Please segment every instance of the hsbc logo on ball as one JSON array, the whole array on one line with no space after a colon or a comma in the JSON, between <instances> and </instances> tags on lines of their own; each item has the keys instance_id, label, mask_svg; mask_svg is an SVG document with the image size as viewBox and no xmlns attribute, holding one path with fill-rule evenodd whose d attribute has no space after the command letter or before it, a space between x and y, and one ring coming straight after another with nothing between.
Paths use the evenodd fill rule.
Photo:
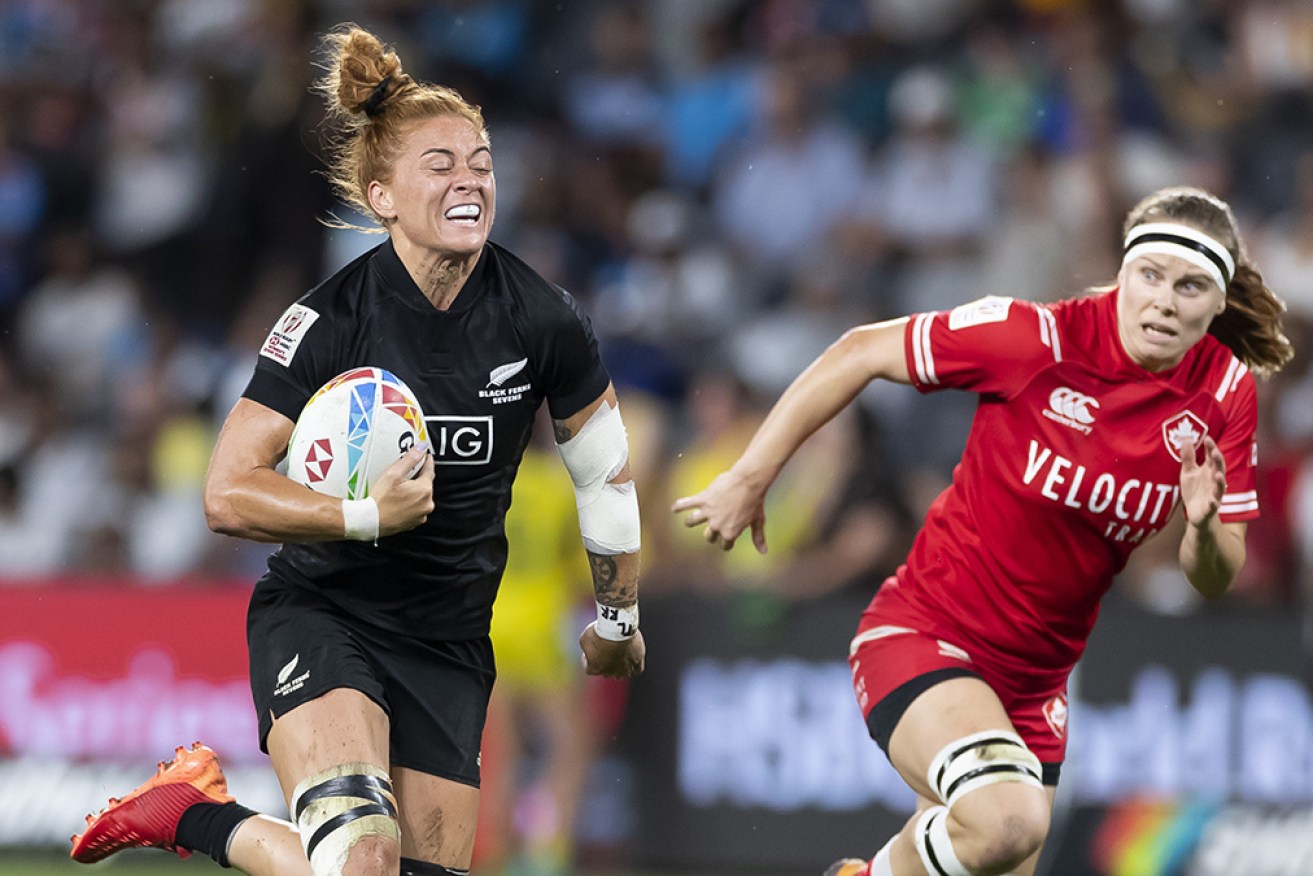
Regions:
<instances>
[{"instance_id":1,"label":"hsbc logo on ball","mask_svg":"<svg viewBox=\"0 0 1313 876\"><path fill-rule=\"evenodd\" d=\"M332 451L331 441L327 439L316 439L310 446L305 457L304 464L306 475L310 483L322 482L327 476L332 466L334 457Z\"/></svg>"},{"instance_id":2,"label":"hsbc logo on ball","mask_svg":"<svg viewBox=\"0 0 1313 876\"><path fill-rule=\"evenodd\" d=\"M1099 408L1099 403L1093 397L1064 386L1053 390L1049 397L1049 408L1042 411L1044 416L1054 421L1075 429L1086 435L1091 434L1094 421L1094 411Z\"/></svg>"},{"instance_id":3,"label":"hsbc logo on ball","mask_svg":"<svg viewBox=\"0 0 1313 876\"><path fill-rule=\"evenodd\" d=\"M435 465L478 465L491 463L494 440L492 416L426 416L425 421L428 429Z\"/></svg>"}]
</instances>

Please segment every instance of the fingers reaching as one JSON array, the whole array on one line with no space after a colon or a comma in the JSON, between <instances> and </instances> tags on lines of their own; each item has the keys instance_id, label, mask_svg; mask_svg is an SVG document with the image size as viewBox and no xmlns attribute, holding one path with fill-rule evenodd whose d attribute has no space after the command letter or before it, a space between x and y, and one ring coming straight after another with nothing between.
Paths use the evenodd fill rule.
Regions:
<instances>
[{"instance_id":1,"label":"fingers reaching","mask_svg":"<svg viewBox=\"0 0 1313 876\"><path fill-rule=\"evenodd\" d=\"M1192 439L1186 438L1181 443L1179 449L1181 463L1183 472L1189 473L1198 467L1196 453L1196 445Z\"/></svg>"},{"instance_id":2,"label":"fingers reaching","mask_svg":"<svg viewBox=\"0 0 1313 876\"><path fill-rule=\"evenodd\" d=\"M705 490L693 495L679 498L672 503L671 510L675 514L685 513L683 524L686 528L702 528L702 537L708 543L726 551L731 550L745 530L752 528L752 540L758 551L765 554L764 519L764 490L752 487L729 471L718 476Z\"/></svg>"},{"instance_id":3,"label":"fingers reaching","mask_svg":"<svg viewBox=\"0 0 1313 876\"><path fill-rule=\"evenodd\" d=\"M700 496L679 497L672 505L670 510L674 513L678 513L682 511L698 507L701 501Z\"/></svg>"}]
</instances>

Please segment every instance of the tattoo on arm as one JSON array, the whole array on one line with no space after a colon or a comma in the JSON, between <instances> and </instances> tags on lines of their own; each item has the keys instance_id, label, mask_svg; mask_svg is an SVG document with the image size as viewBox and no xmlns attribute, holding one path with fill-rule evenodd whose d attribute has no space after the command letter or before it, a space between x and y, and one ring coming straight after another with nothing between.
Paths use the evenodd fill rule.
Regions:
<instances>
[{"instance_id":1,"label":"tattoo on arm","mask_svg":"<svg viewBox=\"0 0 1313 876\"><path fill-rule=\"evenodd\" d=\"M604 605L624 606L631 605L637 601L637 591L636 582L624 583L619 580L616 557L587 552L592 575L596 599Z\"/></svg>"},{"instance_id":2,"label":"tattoo on arm","mask_svg":"<svg viewBox=\"0 0 1313 876\"><path fill-rule=\"evenodd\" d=\"M555 442L558 444L564 443L572 438L573 434L564 421L558 420L553 420L553 429Z\"/></svg>"}]
</instances>

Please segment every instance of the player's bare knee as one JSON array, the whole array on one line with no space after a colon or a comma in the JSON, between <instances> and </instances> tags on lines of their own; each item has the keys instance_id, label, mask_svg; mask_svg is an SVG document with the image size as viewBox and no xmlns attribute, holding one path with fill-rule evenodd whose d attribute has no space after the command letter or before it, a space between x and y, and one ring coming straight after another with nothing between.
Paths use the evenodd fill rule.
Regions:
<instances>
[{"instance_id":1,"label":"player's bare knee","mask_svg":"<svg viewBox=\"0 0 1313 876\"><path fill-rule=\"evenodd\" d=\"M349 876L389 876L396 873L400 862L400 832L395 798L390 779L384 771L368 763L346 763L306 778L294 790L291 800L291 814L297 825L302 844L314 875L345 874Z\"/></svg>"},{"instance_id":2,"label":"player's bare knee","mask_svg":"<svg viewBox=\"0 0 1313 876\"><path fill-rule=\"evenodd\" d=\"M378 835L364 835L351 848L342 871L343 876L394 876L398 871L401 861L399 844L394 838Z\"/></svg>"},{"instance_id":3,"label":"player's bare knee","mask_svg":"<svg viewBox=\"0 0 1313 876\"><path fill-rule=\"evenodd\" d=\"M981 793L969 802L983 805L967 806L966 801L949 811L949 830L957 856L965 868L974 876L993 876L1010 873L1041 848L1049 828L1048 798L1038 794L995 794ZM966 818L959 818L958 808Z\"/></svg>"},{"instance_id":4,"label":"player's bare knee","mask_svg":"<svg viewBox=\"0 0 1313 876\"><path fill-rule=\"evenodd\" d=\"M954 830L972 838L985 837L1009 837L1008 845L1024 846L1041 844L1048 831L1050 814L1047 795L1042 790L1016 784L1011 784L982 789L968 798L959 801L949 809Z\"/></svg>"}]
</instances>

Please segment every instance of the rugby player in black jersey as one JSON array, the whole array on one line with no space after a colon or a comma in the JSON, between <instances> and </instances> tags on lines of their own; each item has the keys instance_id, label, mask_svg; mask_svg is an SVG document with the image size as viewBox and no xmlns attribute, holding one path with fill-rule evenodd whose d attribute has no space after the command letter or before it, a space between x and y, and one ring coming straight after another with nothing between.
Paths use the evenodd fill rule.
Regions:
<instances>
[{"instance_id":1,"label":"rugby player in black jersey","mask_svg":"<svg viewBox=\"0 0 1313 876\"><path fill-rule=\"evenodd\" d=\"M95 817L74 841L72 857L90 863L127 847L157 846L184 854L196 850L252 874L459 874L469 871L476 822L482 729L495 672L487 629L507 549L502 523L536 409L545 401L553 418L558 448L574 483L582 537L593 571L599 617L580 637L584 670L618 678L642 671L645 651L637 613L639 521L619 406L587 319L572 298L487 238L494 219L496 187L489 141L480 110L446 87L417 82L404 72L397 56L366 31L347 25L325 36L329 70L320 84L332 118L341 123L330 172L341 195L380 222L388 238L290 306L267 338L245 394L229 415L214 449L204 507L213 530L282 545L254 590L248 618L251 681L261 735L289 804L291 822L252 812L230 798L213 751L198 744L162 766L155 777ZM302 405L329 378L359 365L381 367L398 375L415 392L427 417L434 453L408 450L361 500L338 500L309 490L276 472Z\"/></svg>"}]
</instances>

